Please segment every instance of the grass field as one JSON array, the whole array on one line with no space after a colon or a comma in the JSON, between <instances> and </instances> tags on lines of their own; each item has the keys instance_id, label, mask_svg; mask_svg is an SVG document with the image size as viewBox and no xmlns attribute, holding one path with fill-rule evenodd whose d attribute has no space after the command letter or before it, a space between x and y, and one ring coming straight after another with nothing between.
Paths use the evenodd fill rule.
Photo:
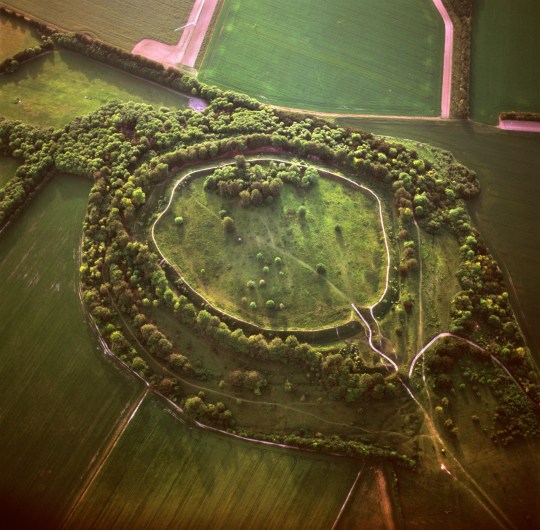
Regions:
<instances>
[{"instance_id":1,"label":"grass field","mask_svg":"<svg viewBox=\"0 0 540 530\"><path fill-rule=\"evenodd\" d=\"M106 465L71 520L69 528L135 529L158 528L266 529L330 528L352 483L361 463L263 447L188 428L164 410L164 402L150 399L145 402L117 445Z\"/></svg>"},{"instance_id":2,"label":"grass field","mask_svg":"<svg viewBox=\"0 0 540 530\"><path fill-rule=\"evenodd\" d=\"M185 24L193 5L194 0L154 0L150 2L143 0L129 0L124 2L101 0L77 0L67 3L62 0L49 0L45 2L36 2L32 0L10 0L4 4L17 10L29 14L38 19L66 30L88 33L108 43L129 51L140 39L149 38L172 44L178 42L179 34L173 30Z\"/></svg>"},{"instance_id":3,"label":"grass field","mask_svg":"<svg viewBox=\"0 0 540 530\"><path fill-rule=\"evenodd\" d=\"M20 161L11 157L5 156L0 155L0 188L4 186L14 175L16 170L21 163Z\"/></svg>"},{"instance_id":4,"label":"grass field","mask_svg":"<svg viewBox=\"0 0 540 530\"><path fill-rule=\"evenodd\" d=\"M535 0L516 0L510 4L504 0L483 0L474 3L472 51L471 94L470 102L472 119L488 123L498 123L498 114L503 111L521 111L540 112L540 69L538 65L540 54L540 35L538 31L538 22L540 18L540 3Z\"/></svg>"},{"instance_id":5,"label":"grass field","mask_svg":"<svg viewBox=\"0 0 540 530\"><path fill-rule=\"evenodd\" d=\"M4 521L10 521L10 514L24 518L12 528L26 528L24 517L34 516L43 528L59 523L88 470L93 458L107 440L123 409L132 398L138 387L103 359L95 341L84 320L77 292L78 275L76 259L82 222L90 183L78 178L59 175L40 193L23 216L10 226L0 239L0 290L1 294L0 319L2 323L0 363L0 468L0 501Z\"/></svg>"},{"instance_id":6,"label":"grass field","mask_svg":"<svg viewBox=\"0 0 540 530\"><path fill-rule=\"evenodd\" d=\"M165 254L185 275L188 282L219 306L259 324L285 328L314 328L332 325L350 319L352 301L361 306L373 304L383 291L386 258L378 218L378 208L374 199L364 193L323 178L309 191L300 193L290 185L285 185L280 197L271 204L258 207L243 208L237 199L226 199L203 189L204 178L198 178L186 188L177 189L172 207L156 226L158 244ZM234 234L225 234L219 214L222 209L235 220L236 230ZM277 305L284 303L285 308L268 310L265 306L266 300L273 300ZM319 275L314 269L319 262L327 267L327 274ZM182 216L186 222L180 227L174 225L175 216ZM308 210L303 219L296 213L301 204ZM275 257L281 257L282 265L275 265ZM253 309L248 305L254 301L258 308ZM250 280L256 285L252 288L246 285ZM263 254L263 259L256 259L259 252ZM258 286L261 279L266 285ZM342 232L335 231L338 224Z\"/></svg>"},{"instance_id":7,"label":"grass field","mask_svg":"<svg viewBox=\"0 0 540 530\"><path fill-rule=\"evenodd\" d=\"M35 46L39 44L39 40L36 33L29 27L13 18L0 14L0 62L29 47Z\"/></svg>"},{"instance_id":8,"label":"grass field","mask_svg":"<svg viewBox=\"0 0 540 530\"><path fill-rule=\"evenodd\" d=\"M421 0L389 0L382 2L375 0L300 1L273 0L262 2L255 0L232 0L224 5L199 74L202 81L222 87L242 91L268 103L312 110L366 114L435 116L440 114L444 31L442 20L431 1Z\"/></svg>"},{"instance_id":9,"label":"grass field","mask_svg":"<svg viewBox=\"0 0 540 530\"><path fill-rule=\"evenodd\" d=\"M11 119L19 119L32 124L60 127L68 123L76 116L92 112L108 101L114 100L144 102L157 106L186 107L188 103L187 97L103 64L68 51L62 51L46 55L24 65L16 73L0 78L0 114Z\"/></svg>"}]
</instances>

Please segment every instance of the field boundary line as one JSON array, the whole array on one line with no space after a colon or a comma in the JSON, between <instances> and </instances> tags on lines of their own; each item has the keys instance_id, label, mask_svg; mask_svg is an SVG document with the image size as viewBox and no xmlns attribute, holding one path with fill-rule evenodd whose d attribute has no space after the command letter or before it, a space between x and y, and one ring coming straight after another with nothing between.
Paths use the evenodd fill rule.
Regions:
<instances>
[{"instance_id":1,"label":"field boundary line","mask_svg":"<svg viewBox=\"0 0 540 530\"><path fill-rule=\"evenodd\" d=\"M336 530L337 526L338 525L343 513L346 508L359 480L365 466L362 466L357 475L349 491L333 524L330 530Z\"/></svg>"},{"instance_id":2,"label":"field boundary line","mask_svg":"<svg viewBox=\"0 0 540 530\"><path fill-rule=\"evenodd\" d=\"M128 408L124 417L120 422L114 431L112 437L103 450L102 454L97 459L92 470L86 480L81 493L77 496L67 514L60 528L64 530L79 506L84 499L106 463L109 457L132 420L135 416L146 397L150 392L150 387L146 386L139 400Z\"/></svg>"}]
</instances>

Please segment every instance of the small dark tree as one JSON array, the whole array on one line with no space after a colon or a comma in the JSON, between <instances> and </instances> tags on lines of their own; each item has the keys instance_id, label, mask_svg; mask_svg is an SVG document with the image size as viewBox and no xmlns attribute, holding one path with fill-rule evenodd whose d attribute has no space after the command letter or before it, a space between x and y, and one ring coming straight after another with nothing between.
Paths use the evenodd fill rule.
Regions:
<instances>
[{"instance_id":1,"label":"small dark tree","mask_svg":"<svg viewBox=\"0 0 540 530\"><path fill-rule=\"evenodd\" d=\"M326 266L324 264L320 263L318 263L315 267L316 272L320 275L325 275L327 272Z\"/></svg>"},{"instance_id":2,"label":"small dark tree","mask_svg":"<svg viewBox=\"0 0 540 530\"><path fill-rule=\"evenodd\" d=\"M225 218L224 216L222 223L225 233L229 233L230 234L235 232L235 223L232 217L226 216Z\"/></svg>"}]
</instances>

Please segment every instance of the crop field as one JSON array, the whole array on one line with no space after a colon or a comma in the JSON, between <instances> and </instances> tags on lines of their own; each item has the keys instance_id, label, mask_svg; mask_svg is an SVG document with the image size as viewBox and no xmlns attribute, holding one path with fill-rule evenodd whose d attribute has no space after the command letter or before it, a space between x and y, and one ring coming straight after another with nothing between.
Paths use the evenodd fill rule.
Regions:
<instances>
[{"instance_id":1,"label":"crop field","mask_svg":"<svg viewBox=\"0 0 540 530\"><path fill-rule=\"evenodd\" d=\"M76 177L58 176L38 196L26 212L3 233L0 242L0 256L2 344L0 356L0 435L2 450L0 454L0 501L4 524L11 520L10 515L17 518L17 527L33 527L25 524L25 517L35 516L41 527L58 526L89 468L91 461L108 438L122 411L137 390L137 386L104 360L85 321L76 291L78 282L76 257L90 183Z\"/></svg>"},{"instance_id":2,"label":"crop field","mask_svg":"<svg viewBox=\"0 0 540 530\"><path fill-rule=\"evenodd\" d=\"M0 188L4 186L14 175L16 170L20 166L20 161L11 157L5 156L0 156Z\"/></svg>"},{"instance_id":3,"label":"crop field","mask_svg":"<svg viewBox=\"0 0 540 530\"><path fill-rule=\"evenodd\" d=\"M424 0L389 0L382 2L375 0L340 0L333 2L300 0L295 2L276 0L261 2L254 0L233 0L224 4L199 74L201 80L224 88L239 90L268 103L311 110L347 113L397 115L417 115L436 116L440 114L444 33L442 20L432 3Z\"/></svg>"},{"instance_id":4,"label":"crop field","mask_svg":"<svg viewBox=\"0 0 540 530\"><path fill-rule=\"evenodd\" d=\"M22 23L12 18L0 14L0 62L29 47L32 47L39 44L38 38L35 32Z\"/></svg>"},{"instance_id":5,"label":"crop field","mask_svg":"<svg viewBox=\"0 0 540 530\"><path fill-rule=\"evenodd\" d=\"M68 51L61 51L46 55L24 65L15 73L0 79L0 114L10 119L20 119L32 124L60 127L70 122L74 117L94 111L105 103L112 100L145 102L156 106L179 107L186 107L189 101L186 96L135 77L111 67Z\"/></svg>"},{"instance_id":6,"label":"crop field","mask_svg":"<svg viewBox=\"0 0 540 530\"><path fill-rule=\"evenodd\" d=\"M296 528L325 529L330 528L362 463L307 454L296 451L283 451L243 442L189 428L163 409L165 403L155 399L147 399L129 426L94 484L70 521L69 528L89 528L142 529L152 527L169 528L265 528L269 529Z\"/></svg>"},{"instance_id":7,"label":"crop field","mask_svg":"<svg viewBox=\"0 0 540 530\"><path fill-rule=\"evenodd\" d=\"M537 65L540 54L540 38L538 32L538 22L540 18L540 3L535 0L516 0L510 4L502 0L474 2L473 21L471 90L471 118L487 123L498 123L498 113L505 111L519 111L540 112L540 70Z\"/></svg>"},{"instance_id":8,"label":"crop field","mask_svg":"<svg viewBox=\"0 0 540 530\"><path fill-rule=\"evenodd\" d=\"M196 178L187 188L177 189L172 207L157 225L156 237L165 255L175 263L194 287L219 306L257 323L285 328L312 328L329 326L350 319L351 301L363 306L373 304L383 291L386 256L379 224L377 203L365 193L320 177L313 188L304 192L295 191L292 185L285 185L279 198L269 205L243 208L238 199L228 199L203 189L204 178ZM225 234L219 212L224 210L235 220L235 234ZM315 268L321 262L327 269L326 274L317 274ZM179 228L173 220L180 215L186 221ZM274 300L276 307L268 310L265 305L267 300ZM302 205L306 210L305 218L296 213ZM255 301L256 308L249 307Z\"/></svg>"},{"instance_id":9,"label":"crop field","mask_svg":"<svg viewBox=\"0 0 540 530\"><path fill-rule=\"evenodd\" d=\"M193 5L193 0L133 0L123 2L102 0L77 0L67 3L62 0L49 0L45 2L36 2L32 0L10 0L2 3L12 8L30 15L42 21L66 30L87 33L113 45L128 51L141 39L149 38L172 44L178 42L179 34L173 30L185 24Z\"/></svg>"}]
</instances>

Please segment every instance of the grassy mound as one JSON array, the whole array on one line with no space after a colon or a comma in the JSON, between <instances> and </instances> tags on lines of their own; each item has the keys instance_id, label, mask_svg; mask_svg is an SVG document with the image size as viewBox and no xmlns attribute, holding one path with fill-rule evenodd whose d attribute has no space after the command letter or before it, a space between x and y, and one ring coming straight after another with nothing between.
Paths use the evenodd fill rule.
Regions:
<instances>
[{"instance_id":1,"label":"grassy mound","mask_svg":"<svg viewBox=\"0 0 540 530\"><path fill-rule=\"evenodd\" d=\"M182 273L187 281L214 304L245 319L267 327L309 329L333 325L349 320L350 304L367 305L373 304L383 290L385 254L375 200L364 193L323 178L308 188L284 184L279 195L256 206L242 206L241 197L230 198L205 189L203 178L198 178L175 192L170 210L156 224L156 239L162 252Z\"/></svg>"}]
</instances>

